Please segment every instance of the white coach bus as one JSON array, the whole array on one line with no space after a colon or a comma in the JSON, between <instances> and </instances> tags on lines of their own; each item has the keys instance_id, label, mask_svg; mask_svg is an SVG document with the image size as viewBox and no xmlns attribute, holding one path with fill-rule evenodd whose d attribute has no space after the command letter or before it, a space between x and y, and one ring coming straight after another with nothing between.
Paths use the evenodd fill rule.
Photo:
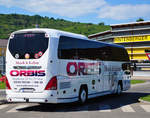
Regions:
<instances>
[{"instance_id":1,"label":"white coach bus","mask_svg":"<svg viewBox=\"0 0 150 118\"><path fill-rule=\"evenodd\" d=\"M109 44L101 42L89 40L88 38L82 35L75 34L52 29L45 29L38 28L32 29L20 30L12 33L9 39L6 56L6 77L7 75L6 86L7 100L10 102L25 102L48 103L66 103L78 101L82 103L86 102L87 99L108 94L119 94L123 91L130 89L130 65L129 58L127 52L124 47L113 44Z\"/></svg>"}]
</instances>

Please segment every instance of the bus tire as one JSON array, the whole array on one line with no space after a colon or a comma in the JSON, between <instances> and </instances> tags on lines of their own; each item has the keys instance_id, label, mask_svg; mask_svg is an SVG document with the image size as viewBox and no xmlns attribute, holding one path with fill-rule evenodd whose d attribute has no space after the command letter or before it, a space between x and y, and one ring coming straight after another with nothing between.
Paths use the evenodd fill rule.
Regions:
<instances>
[{"instance_id":1,"label":"bus tire","mask_svg":"<svg viewBox=\"0 0 150 118\"><path fill-rule=\"evenodd\" d=\"M116 93L117 95L121 95L122 91L122 88L120 82L117 87L117 92Z\"/></svg>"},{"instance_id":2,"label":"bus tire","mask_svg":"<svg viewBox=\"0 0 150 118\"><path fill-rule=\"evenodd\" d=\"M79 103L83 104L87 101L88 95L88 93L86 87L81 87L79 93Z\"/></svg>"}]
</instances>

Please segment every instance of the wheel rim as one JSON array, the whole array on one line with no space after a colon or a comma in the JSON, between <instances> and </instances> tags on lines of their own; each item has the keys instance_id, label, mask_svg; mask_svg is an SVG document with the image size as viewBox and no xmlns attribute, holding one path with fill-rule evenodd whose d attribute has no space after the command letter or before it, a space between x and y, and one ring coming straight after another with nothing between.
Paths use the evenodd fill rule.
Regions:
<instances>
[{"instance_id":1,"label":"wheel rim","mask_svg":"<svg viewBox=\"0 0 150 118\"><path fill-rule=\"evenodd\" d=\"M83 104L86 100L86 91L84 90L83 89L81 93L81 97L80 97Z\"/></svg>"}]
</instances>

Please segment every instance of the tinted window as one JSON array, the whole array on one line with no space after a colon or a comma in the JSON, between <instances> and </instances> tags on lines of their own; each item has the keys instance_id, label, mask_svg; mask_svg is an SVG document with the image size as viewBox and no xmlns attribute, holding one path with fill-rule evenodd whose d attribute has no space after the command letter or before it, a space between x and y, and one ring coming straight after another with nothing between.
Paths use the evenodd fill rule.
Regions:
<instances>
[{"instance_id":1,"label":"tinted window","mask_svg":"<svg viewBox=\"0 0 150 118\"><path fill-rule=\"evenodd\" d=\"M77 40L74 40L73 38L61 36L59 41L58 52L58 58L63 59L76 59L77 57L77 50L76 52L77 44Z\"/></svg>"},{"instance_id":2,"label":"tinted window","mask_svg":"<svg viewBox=\"0 0 150 118\"><path fill-rule=\"evenodd\" d=\"M124 48L118 47L111 47L112 52L111 59L113 61L129 61L129 57L127 52Z\"/></svg>"},{"instance_id":3,"label":"tinted window","mask_svg":"<svg viewBox=\"0 0 150 118\"><path fill-rule=\"evenodd\" d=\"M29 53L28 54L30 55L30 59L33 59L35 55L36 54L40 52L44 53L47 50L48 46L48 38L45 38L45 34L43 33L34 33L26 34L28 33L24 33L22 34L15 34L13 39L10 39L9 46L9 50L10 52L13 56L14 57L16 58L16 54L17 54L17 58L19 59L23 59L25 58L25 54ZM19 58L18 56L19 54Z\"/></svg>"},{"instance_id":4,"label":"tinted window","mask_svg":"<svg viewBox=\"0 0 150 118\"><path fill-rule=\"evenodd\" d=\"M69 37L61 36L59 41L58 52L58 58L63 59L74 59L85 60L83 59L96 60L113 61L129 61L128 55L125 49L120 47L116 47L109 44L87 40L85 40L74 38Z\"/></svg>"},{"instance_id":5,"label":"tinted window","mask_svg":"<svg viewBox=\"0 0 150 118\"><path fill-rule=\"evenodd\" d=\"M91 41L87 40L79 40L78 42L77 51L78 57L79 59L83 59L98 60L108 60L109 55L111 52L110 48L105 44Z\"/></svg>"}]
</instances>

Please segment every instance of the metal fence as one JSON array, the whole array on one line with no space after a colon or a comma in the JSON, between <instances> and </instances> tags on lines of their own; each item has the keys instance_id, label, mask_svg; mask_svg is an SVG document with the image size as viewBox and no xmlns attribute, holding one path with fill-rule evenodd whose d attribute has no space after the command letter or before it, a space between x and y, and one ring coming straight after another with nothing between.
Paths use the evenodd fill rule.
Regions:
<instances>
[{"instance_id":1,"label":"metal fence","mask_svg":"<svg viewBox=\"0 0 150 118\"><path fill-rule=\"evenodd\" d=\"M3 73L5 73L5 57L4 56L0 56L0 74Z\"/></svg>"}]
</instances>

